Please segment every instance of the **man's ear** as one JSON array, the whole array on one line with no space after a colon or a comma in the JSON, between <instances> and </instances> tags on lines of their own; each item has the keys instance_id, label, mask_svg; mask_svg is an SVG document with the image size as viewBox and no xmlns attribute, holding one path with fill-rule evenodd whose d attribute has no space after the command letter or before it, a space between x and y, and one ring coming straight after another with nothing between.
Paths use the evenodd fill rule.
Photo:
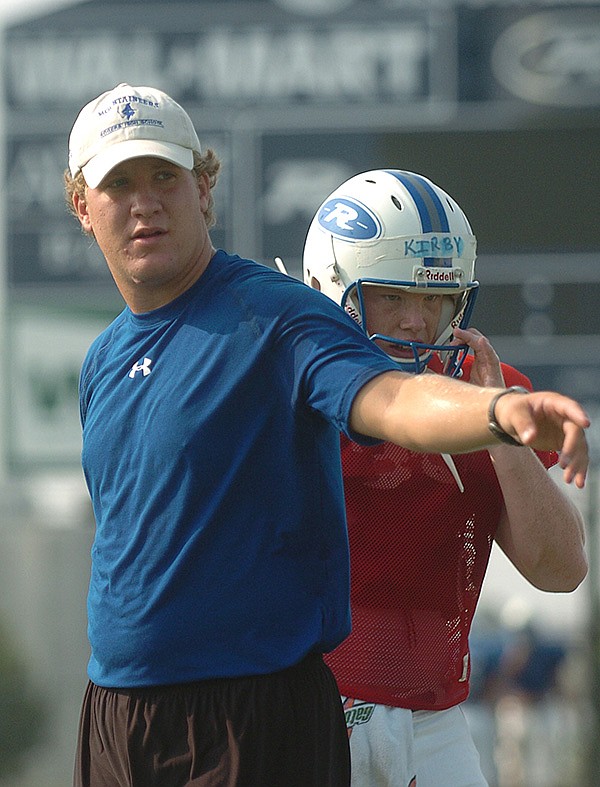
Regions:
<instances>
[{"instance_id":1,"label":"man's ear","mask_svg":"<svg viewBox=\"0 0 600 787\"><path fill-rule=\"evenodd\" d=\"M88 212L86 200L78 193L76 191L73 195L73 204L77 217L78 217L83 229L87 233L92 234L93 230L91 220Z\"/></svg>"},{"instance_id":2,"label":"man's ear","mask_svg":"<svg viewBox=\"0 0 600 787\"><path fill-rule=\"evenodd\" d=\"M201 207L204 212L208 207L210 199L210 179L208 173L203 173L197 178L199 193L200 191Z\"/></svg>"}]
</instances>

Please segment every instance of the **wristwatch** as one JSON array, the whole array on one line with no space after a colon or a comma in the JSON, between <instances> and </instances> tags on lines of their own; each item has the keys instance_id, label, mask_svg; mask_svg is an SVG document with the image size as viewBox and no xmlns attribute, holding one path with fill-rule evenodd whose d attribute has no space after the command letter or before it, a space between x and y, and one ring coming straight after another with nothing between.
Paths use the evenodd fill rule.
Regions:
<instances>
[{"instance_id":1,"label":"wristwatch","mask_svg":"<svg viewBox=\"0 0 600 787\"><path fill-rule=\"evenodd\" d=\"M531 392L523 386L515 385L504 389L494 396L489 405L488 412L488 428L493 435L502 442L509 445L523 447L524 444L511 436L501 427L496 418L495 411L496 404L501 397L508 394L513 393L529 394Z\"/></svg>"}]
</instances>

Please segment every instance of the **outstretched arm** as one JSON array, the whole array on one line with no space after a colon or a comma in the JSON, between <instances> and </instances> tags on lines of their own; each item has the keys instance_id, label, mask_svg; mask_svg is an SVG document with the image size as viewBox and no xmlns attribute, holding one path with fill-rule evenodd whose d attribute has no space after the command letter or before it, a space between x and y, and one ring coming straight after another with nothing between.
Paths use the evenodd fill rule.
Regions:
<instances>
[{"instance_id":1,"label":"outstretched arm","mask_svg":"<svg viewBox=\"0 0 600 787\"><path fill-rule=\"evenodd\" d=\"M351 412L351 426L356 432L399 444L414 451L433 453L464 453L500 444L489 430L488 409L493 398L503 387L486 388L432 374L413 375L392 371L379 375L363 386L355 398ZM532 394L509 393L499 399L495 411L496 421L505 432L525 445L542 450L556 450L561 452L561 465L566 483L574 481L578 487L583 487L588 465L588 449L584 431L589 425L589 419L580 405L570 398L554 392L537 392Z\"/></svg>"}]
</instances>

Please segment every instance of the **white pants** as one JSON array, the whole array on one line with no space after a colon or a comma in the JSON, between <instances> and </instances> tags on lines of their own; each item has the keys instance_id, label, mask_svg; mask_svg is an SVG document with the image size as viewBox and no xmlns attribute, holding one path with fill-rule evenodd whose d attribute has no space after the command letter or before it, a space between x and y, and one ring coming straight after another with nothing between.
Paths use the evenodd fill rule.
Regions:
<instances>
[{"instance_id":1,"label":"white pants","mask_svg":"<svg viewBox=\"0 0 600 787\"><path fill-rule=\"evenodd\" d=\"M488 787L480 767L479 757L463 712L459 706L441 711L414 711L343 698L350 742L352 777L352 787Z\"/></svg>"}]
</instances>

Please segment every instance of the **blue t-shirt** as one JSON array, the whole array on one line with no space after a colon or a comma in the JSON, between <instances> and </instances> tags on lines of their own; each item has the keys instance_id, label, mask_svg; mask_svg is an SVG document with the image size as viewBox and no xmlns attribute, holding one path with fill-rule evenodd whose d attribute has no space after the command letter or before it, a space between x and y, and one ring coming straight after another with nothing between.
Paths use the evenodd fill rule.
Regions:
<instances>
[{"instance_id":1,"label":"blue t-shirt","mask_svg":"<svg viewBox=\"0 0 600 787\"><path fill-rule=\"evenodd\" d=\"M332 301L302 283L256 263L218 251L197 283L169 305L138 315L126 308L93 343L83 364L80 386L84 470L96 518L88 606L91 655L88 671L92 681L106 687L130 687L272 672L296 663L308 653L331 651L349 632L349 566L339 449L339 431L347 433L350 409L357 391L377 374L397 368Z\"/></svg>"}]
</instances>

